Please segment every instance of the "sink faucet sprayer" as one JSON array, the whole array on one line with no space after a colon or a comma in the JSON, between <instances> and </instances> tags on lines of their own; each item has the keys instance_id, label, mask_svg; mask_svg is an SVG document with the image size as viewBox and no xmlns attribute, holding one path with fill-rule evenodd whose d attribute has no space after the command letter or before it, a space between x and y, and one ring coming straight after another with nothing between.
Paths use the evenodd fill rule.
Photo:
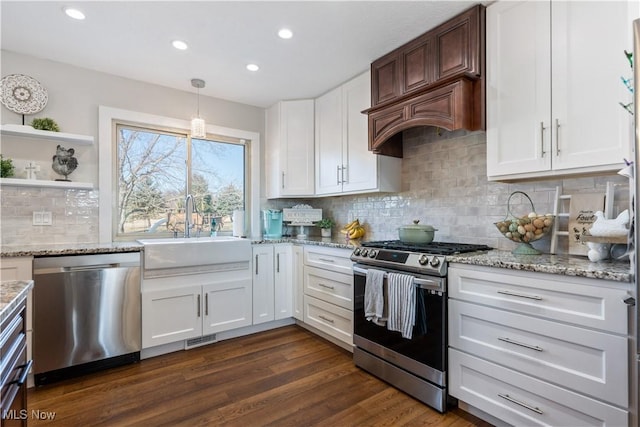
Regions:
<instances>
[{"instance_id":1,"label":"sink faucet sprayer","mask_svg":"<svg viewBox=\"0 0 640 427\"><path fill-rule=\"evenodd\" d=\"M185 226L184 237L187 238L191 237L191 229L197 224L191 224L191 216L194 212L198 215L197 207L196 209L195 201L194 197L190 194L188 194L185 199ZM189 209L189 201L191 201L191 209Z\"/></svg>"}]
</instances>

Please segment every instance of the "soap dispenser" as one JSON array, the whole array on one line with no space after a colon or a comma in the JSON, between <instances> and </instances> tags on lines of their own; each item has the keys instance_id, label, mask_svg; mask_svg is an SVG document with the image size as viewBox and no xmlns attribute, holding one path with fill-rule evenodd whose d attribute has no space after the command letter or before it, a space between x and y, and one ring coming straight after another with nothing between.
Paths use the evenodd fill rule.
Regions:
<instances>
[{"instance_id":1,"label":"soap dispenser","mask_svg":"<svg viewBox=\"0 0 640 427\"><path fill-rule=\"evenodd\" d=\"M217 224L214 217L212 217L211 221L210 232L210 236L212 237L217 236Z\"/></svg>"}]
</instances>

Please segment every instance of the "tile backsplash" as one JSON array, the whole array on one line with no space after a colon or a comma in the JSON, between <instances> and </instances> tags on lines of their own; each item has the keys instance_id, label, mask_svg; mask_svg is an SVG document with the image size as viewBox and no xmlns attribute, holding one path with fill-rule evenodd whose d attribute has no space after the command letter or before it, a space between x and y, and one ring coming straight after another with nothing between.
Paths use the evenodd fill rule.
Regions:
<instances>
[{"instance_id":1,"label":"tile backsplash","mask_svg":"<svg viewBox=\"0 0 640 427\"><path fill-rule=\"evenodd\" d=\"M523 191L529 195L539 213L552 213L556 186L562 186L566 194L605 192L607 182L614 182L615 194L614 216L629 206L629 187L627 179L617 174L607 176L541 180L512 184L489 182L486 177L486 137L484 132L449 132L430 127L409 129L404 132L404 156L402 164L402 189L399 193L351 195L310 199L268 200L262 208L282 208L304 203L323 209L324 216L334 218L339 225L333 230L337 238L339 227L356 218L363 222L367 231L366 240L397 239L397 227L418 219L437 228L436 240L444 241L486 244L494 248L512 250L516 245L500 235L493 223L505 218L508 198L513 191ZM98 191L66 189L20 187L1 185L0 189L1 205L1 244L97 243L99 223ZM33 225L33 211L51 211L54 223L50 226ZM533 245L537 248L548 252L550 238L546 237ZM559 252L566 252L567 242L559 240ZM319 229L309 228L310 235L319 235ZM530 209L527 204L513 209Z\"/></svg>"},{"instance_id":2,"label":"tile backsplash","mask_svg":"<svg viewBox=\"0 0 640 427\"><path fill-rule=\"evenodd\" d=\"M486 175L486 136L485 132L446 131L431 127L422 127L404 131L404 156L402 166L402 189L400 193L343 196L304 200L287 200L269 201L269 207L277 208L288 207L300 203L307 203L317 208L322 208L324 217L334 217L339 227L356 218L365 224L367 240L397 239L397 229L400 225L411 224L414 219L419 219L421 224L429 224L438 229L434 240L486 244L497 249L512 250L516 244L501 236L493 223L505 218L509 195L516 190L529 194L538 213L552 213L555 200L556 186L561 186L564 193L604 193L608 182L614 183L615 216L629 206L629 187L627 179L617 174L607 176L541 180L519 183L500 183L488 181ZM549 236L534 243L535 248L548 252L550 244ZM529 212L529 204L518 205L519 196L512 199L512 206L517 215L520 210ZM567 237L558 240L558 252L567 252ZM319 234L318 230L311 229L312 233Z\"/></svg>"},{"instance_id":3,"label":"tile backsplash","mask_svg":"<svg viewBox=\"0 0 640 427\"><path fill-rule=\"evenodd\" d=\"M1 245L24 244L92 243L96 243L98 239L99 209L98 191L50 188L18 187L3 184L0 188L1 207ZM52 225L33 225L33 212L52 212Z\"/></svg>"}]
</instances>

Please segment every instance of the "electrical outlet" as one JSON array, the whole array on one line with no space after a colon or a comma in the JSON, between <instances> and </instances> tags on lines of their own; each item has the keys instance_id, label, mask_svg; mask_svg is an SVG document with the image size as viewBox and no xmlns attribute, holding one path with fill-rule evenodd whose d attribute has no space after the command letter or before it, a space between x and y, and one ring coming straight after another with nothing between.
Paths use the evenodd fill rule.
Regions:
<instances>
[{"instance_id":1,"label":"electrical outlet","mask_svg":"<svg viewBox=\"0 0 640 427\"><path fill-rule=\"evenodd\" d=\"M33 214L33 219L32 224L35 225L43 225L43 216L41 211L34 211Z\"/></svg>"},{"instance_id":2,"label":"electrical outlet","mask_svg":"<svg viewBox=\"0 0 640 427\"><path fill-rule=\"evenodd\" d=\"M42 214L42 225L49 226L53 225L52 224L52 212L48 211L43 211Z\"/></svg>"},{"instance_id":3,"label":"electrical outlet","mask_svg":"<svg viewBox=\"0 0 640 427\"><path fill-rule=\"evenodd\" d=\"M48 211L34 211L33 214L33 218L32 223L33 225L44 226L51 226L52 224L52 212Z\"/></svg>"}]
</instances>

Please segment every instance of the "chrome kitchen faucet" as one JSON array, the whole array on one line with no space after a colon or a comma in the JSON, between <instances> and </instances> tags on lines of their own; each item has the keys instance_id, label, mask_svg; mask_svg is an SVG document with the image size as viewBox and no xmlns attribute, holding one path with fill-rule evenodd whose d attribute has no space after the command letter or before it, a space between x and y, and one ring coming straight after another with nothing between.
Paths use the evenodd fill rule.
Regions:
<instances>
[{"instance_id":1,"label":"chrome kitchen faucet","mask_svg":"<svg viewBox=\"0 0 640 427\"><path fill-rule=\"evenodd\" d=\"M191 238L191 229L196 225L191 223L191 215L194 211L197 215L198 213L195 203L195 200L191 193L186 195L185 202L185 223L184 238ZM189 201L191 201L191 211L189 208Z\"/></svg>"}]
</instances>

